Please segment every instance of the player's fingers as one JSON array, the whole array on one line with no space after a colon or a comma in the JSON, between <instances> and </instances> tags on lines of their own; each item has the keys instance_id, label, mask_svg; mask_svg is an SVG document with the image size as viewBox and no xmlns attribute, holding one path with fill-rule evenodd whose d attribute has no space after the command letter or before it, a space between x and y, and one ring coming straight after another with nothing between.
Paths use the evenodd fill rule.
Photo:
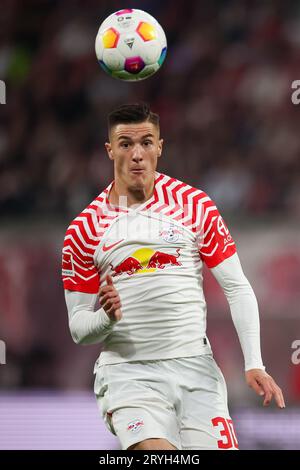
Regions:
<instances>
[{"instance_id":1,"label":"player's fingers","mask_svg":"<svg viewBox=\"0 0 300 470\"><path fill-rule=\"evenodd\" d=\"M105 309L103 310L107 310L109 309L120 302L120 298L118 296L116 297L112 297L108 299L104 302L102 306Z\"/></svg>"},{"instance_id":2,"label":"player's fingers","mask_svg":"<svg viewBox=\"0 0 300 470\"><path fill-rule=\"evenodd\" d=\"M99 296L101 296L107 293L107 292L116 291L116 290L113 285L112 287L111 285L109 286L105 286L101 287L98 293Z\"/></svg>"},{"instance_id":3,"label":"player's fingers","mask_svg":"<svg viewBox=\"0 0 300 470\"><path fill-rule=\"evenodd\" d=\"M285 403L283 395L281 390L279 389L274 392L274 398L276 403L279 408L285 408Z\"/></svg>"},{"instance_id":4,"label":"player's fingers","mask_svg":"<svg viewBox=\"0 0 300 470\"><path fill-rule=\"evenodd\" d=\"M108 286L113 286L113 282L112 277L108 274L107 273L106 280Z\"/></svg>"},{"instance_id":5,"label":"player's fingers","mask_svg":"<svg viewBox=\"0 0 300 470\"><path fill-rule=\"evenodd\" d=\"M263 388L256 380L252 380L248 385L252 388L253 388L256 393L261 396L263 396L265 393Z\"/></svg>"},{"instance_id":6,"label":"player's fingers","mask_svg":"<svg viewBox=\"0 0 300 470\"><path fill-rule=\"evenodd\" d=\"M275 402L280 408L284 408L285 406L284 398L281 390L274 380L269 374L263 373L264 374L259 374L247 382L250 387L254 389L257 394L262 396L264 395L263 405L267 407L274 397Z\"/></svg>"},{"instance_id":7,"label":"player's fingers","mask_svg":"<svg viewBox=\"0 0 300 470\"><path fill-rule=\"evenodd\" d=\"M264 393L264 399L263 404L264 406L268 406L273 396L273 388L270 376L267 376L262 379L258 381L260 385L263 389Z\"/></svg>"},{"instance_id":8,"label":"player's fingers","mask_svg":"<svg viewBox=\"0 0 300 470\"><path fill-rule=\"evenodd\" d=\"M281 388L277 385L273 379L272 380L272 385L274 398L276 403L278 407L283 408L285 408L285 403L283 395Z\"/></svg>"},{"instance_id":9,"label":"player's fingers","mask_svg":"<svg viewBox=\"0 0 300 470\"><path fill-rule=\"evenodd\" d=\"M104 310L107 311L111 309L111 308L115 308L115 305L119 305L119 301L120 302L117 298L116 300L114 299L108 299L103 306Z\"/></svg>"},{"instance_id":10,"label":"player's fingers","mask_svg":"<svg viewBox=\"0 0 300 470\"><path fill-rule=\"evenodd\" d=\"M119 301L119 295L115 292L110 292L106 294L105 295L100 297L99 300L100 305L103 306L109 301L117 300L118 299Z\"/></svg>"},{"instance_id":11,"label":"player's fingers","mask_svg":"<svg viewBox=\"0 0 300 470\"><path fill-rule=\"evenodd\" d=\"M102 303L106 301L106 300L110 298L117 297L118 295L119 294L115 291L109 291L102 295L100 295L99 299L100 303Z\"/></svg>"},{"instance_id":12,"label":"player's fingers","mask_svg":"<svg viewBox=\"0 0 300 470\"><path fill-rule=\"evenodd\" d=\"M264 396L263 406L268 406L272 399L273 393L273 391L271 389L267 388L265 392L265 398Z\"/></svg>"},{"instance_id":13,"label":"player's fingers","mask_svg":"<svg viewBox=\"0 0 300 470\"><path fill-rule=\"evenodd\" d=\"M107 301L107 307L109 308L113 308L115 309L120 308L121 304L121 302L119 298L112 298Z\"/></svg>"},{"instance_id":14,"label":"player's fingers","mask_svg":"<svg viewBox=\"0 0 300 470\"><path fill-rule=\"evenodd\" d=\"M121 308L122 304L121 305L121 301L117 302L116 301L113 305L113 306L115 310L115 311Z\"/></svg>"},{"instance_id":15,"label":"player's fingers","mask_svg":"<svg viewBox=\"0 0 300 470\"><path fill-rule=\"evenodd\" d=\"M107 315L113 320L119 320L122 318L122 314L120 309L121 305L121 303L118 303L110 307L111 308L106 311Z\"/></svg>"}]
</instances>

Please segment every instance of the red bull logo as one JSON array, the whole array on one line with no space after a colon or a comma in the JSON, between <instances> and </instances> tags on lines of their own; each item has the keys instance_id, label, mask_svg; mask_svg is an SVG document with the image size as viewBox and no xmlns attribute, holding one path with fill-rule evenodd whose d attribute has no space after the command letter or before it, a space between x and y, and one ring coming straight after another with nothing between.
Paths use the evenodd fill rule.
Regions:
<instances>
[{"instance_id":1,"label":"red bull logo","mask_svg":"<svg viewBox=\"0 0 300 470\"><path fill-rule=\"evenodd\" d=\"M143 269L143 267L137 259L133 257L128 257L130 258L127 258L114 268L110 262L110 268L114 271L113 276L121 275L123 273L130 275L134 274L137 271Z\"/></svg>"},{"instance_id":2,"label":"red bull logo","mask_svg":"<svg viewBox=\"0 0 300 470\"><path fill-rule=\"evenodd\" d=\"M167 265L180 266L181 266L181 263L177 261L177 260L179 256L180 248L176 249L177 255L174 255L158 251L155 252L150 259L147 268L155 268L164 269Z\"/></svg>"},{"instance_id":3,"label":"red bull logo","mask_svg":"<svg viewBox=\"0 0 300 470\"><path fill-rule=\"evenodd\" d=\"M153 250L149 248L143 248L137 250L129 257L124 260L118 265L115 268L110 262L110 266L113 272L112 276L118 276L125 273L129 276L135 274L155 272L158 269L163 269L168 266L179 266L183 265L178 261L180 254L180 247L176 251L177 254L172 254L164 252L158 251Z\"/></svg>"}]
</instances>

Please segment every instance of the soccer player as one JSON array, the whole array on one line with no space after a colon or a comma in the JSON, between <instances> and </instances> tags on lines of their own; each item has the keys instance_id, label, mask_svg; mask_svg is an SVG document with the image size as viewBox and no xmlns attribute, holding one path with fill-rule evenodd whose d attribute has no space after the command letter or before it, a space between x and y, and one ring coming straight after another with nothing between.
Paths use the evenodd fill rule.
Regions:
<instances>
[{"instance_id":1,"label":"soccer player","mask_svg":"<svg viewBox=\"0 0 300 470\"><path fill-rule=\"evenodd\" d=\"M224 378L213 357L209 341L206 335L206 304L203 292L202 267L205 262L226 294L244 357L246 382L258 394L264 396L263 404L268 405L273 397L280 408L285 408L282 392L271 376L266 373L261 357L258 307L255 295L242 270L234 242L225 223L212 200L204 192L176 179L156 171L158 159L162 154L163 141L160 137L159 117L144 104L131 104L122 106L108 115L109 142L105 144L108 156L114 163L114 181L72 222L67 231L63 251L63 278L71 335L77 344L103 343L103 349L95 365L95 394L107 428L118 437L123 449L198 449L237 449L238 445L227 403L227 392Z\"/></svg>"}]
</instances>

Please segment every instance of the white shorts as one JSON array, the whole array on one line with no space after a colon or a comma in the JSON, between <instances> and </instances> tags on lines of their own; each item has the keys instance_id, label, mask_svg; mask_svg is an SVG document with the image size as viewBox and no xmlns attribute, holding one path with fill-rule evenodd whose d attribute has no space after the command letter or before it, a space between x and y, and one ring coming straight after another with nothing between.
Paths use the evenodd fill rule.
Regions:
<instances>
[{"instance_id":1,"label":"white shorts","mask_svg":"<svg viewBox=\"0 0 300 470\"><path fill-rule=\"evenodd\" d=\"M165 438L178 449L187 450L222 449L238 449L237 441L227 406L227 391L224 378L212 355L211 354L191 357L161 360L139 361L97 366L94 390L101 413L108 429L119 438L123 450L135 444L148 438Z\"/></svg>"}]
</instances>

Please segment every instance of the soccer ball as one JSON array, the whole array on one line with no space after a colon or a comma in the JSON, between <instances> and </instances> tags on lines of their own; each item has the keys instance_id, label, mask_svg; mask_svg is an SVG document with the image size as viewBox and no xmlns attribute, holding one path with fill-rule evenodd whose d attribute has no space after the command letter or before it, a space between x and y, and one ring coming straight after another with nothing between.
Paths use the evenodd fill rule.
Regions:
<instances>
[{"instance_id":1,"label":"soccer ball","mask_svg":"<svg viewBox=\"0 0 300 470\"><path fill-rule=\"evenodd\" d=\"M151 76L160 68L166 57L167 43L165 34L159 23L149 14L141 10L133 9L123 9L112 14L102 23L98 31L95 44L96 54L101 67L110 75L116 78L127 81L133 81L142 80Z\"/></svg>"}]
</instances>

